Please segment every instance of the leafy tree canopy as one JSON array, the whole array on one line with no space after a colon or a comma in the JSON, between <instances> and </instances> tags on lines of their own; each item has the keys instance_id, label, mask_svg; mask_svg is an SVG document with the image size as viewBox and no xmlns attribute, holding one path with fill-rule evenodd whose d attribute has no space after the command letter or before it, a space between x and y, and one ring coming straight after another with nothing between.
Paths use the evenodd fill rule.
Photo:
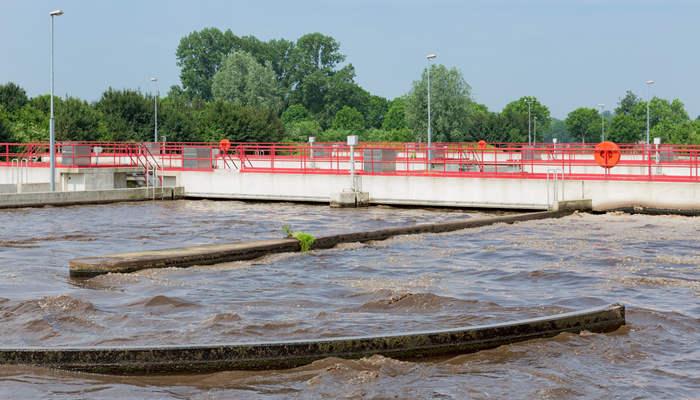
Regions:
<instances>
[{"instance_id":1,"label":"leafy tree canopy","mask_svg":"<svg viewBox=\"0 0 700 400\"><path fill-rule=\"evenodd\" d=\"M469 109L471 102L471 88L464 79L460 71L455 68L448 68L440 64L430 66L431 96L431 114L434 142L457 141L463 140L467 134ZM420 80L414 82L413 86L406 99L406 118L409 128L416 132L427 132L428 74L427 67L423 72ZM421 135L422 139L427 140L426 135Z\"/></svg>"},{"instance_id":2,"label":"leafy tree canopy","mask_svg":"<svg viewBox=\"0 0 700 400\"><path fill-rule=\"evenodd\" d=\"M406 102L404 97L400 97L391 101L387 112L383 120L382 125L382 129L387 130L396 130L407 129L406 114L405 110L406 108Z\"/></svg>"},{"instance_id":3,"label":"leafy tree canopy","mask_svg":"<svg viewBox=\"0 0 700 400\"><path fill-rule=\"evenodd\" d=\"M28 99L25 90L13 82L9 82L0 86L0 106L3 106L6 111L10 113L14 113L27 103Z\"/></svg>"},{"instance_id":4,"label":"leafy tree canopy","mask_svg":"<svg viewBox=\"0 0 700 400\"><path fill-rule=\"evenodd\" d=\"M260 107L276 111L281 110L282 100L275 75L269 63L264 66L258 63L253 56L246 52L236 51L227 57L220 69L213 77L212 92L215 100L226 100L235 104L254 107Z\"/></svg>"},{"instance_id":5,"label":"leafy tree canopy","mask_svg":"<svg viewBox=\"0 0 700 400\"><path fill-rule=\"evenodd\" d=\"M352 107L345 106L337 112L333 120L333 129L347 130L352 131L359 131L365 128L365 123L364 119L362 115L359 111Z\"/></svg>"},{"instance_id":6,"label":"leafy tree canopy","mask_svg":"<svg viewBox=\"0 0 700 400\"><path fill-rule=\"evenodd\" d=\"M525 96L506 105L501 113L503 128L509 135L509 141L516 142L528 142L528 132L530 132L533 142L542 141L542 132L548 131L551 120L549 109L536 98L532 96ZM534 119L537 118L537 132L535 132Z\"/></svg>"},{"instance_id":7,"label":"leafy tree canopy","mask_svg":"<svg viewBox=\"0 0 700 400\"><path fill-rule=\"evenodd\" d=\"M601 137L602 123L600 113L594 108L581 107L569 113L565 121L568 131L575 140L579 140L583 142L588 143L600 141Z\"/></svg>"}]
</instances>

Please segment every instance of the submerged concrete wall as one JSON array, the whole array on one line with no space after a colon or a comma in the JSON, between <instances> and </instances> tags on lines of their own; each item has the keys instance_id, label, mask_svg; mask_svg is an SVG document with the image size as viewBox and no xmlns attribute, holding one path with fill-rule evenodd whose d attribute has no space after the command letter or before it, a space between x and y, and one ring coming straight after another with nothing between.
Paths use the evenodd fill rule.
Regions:
<instances>
[{"instance_id":1,"label":"submerged concrete wall","mask_svg":"<svg viewBox=\"0 0 700 400\"><path fill-rule=\"evenodd\" d=\"M29 365L98 373L126 374L177 373L197 373L227 370L253 370L291 368L307 364L326 357L360 358L377 354L398 359L413 359L469 353L532 339L552 337L564 332L579 333L585 330L596 333L612 332L625 324L625 307L618 304L608 306L513 322L460 328L388 335L332 338L255 343L179 346L129 347L39 348L0 348L0 364Z\"/></svg>"},{"instance_id":2,"label":"submerged concrete wall","mask_svg":"<svg viewBox=\"0 0 700 400\"><path fill-rule=\"evenodd\" d=\"M63 192L46 192L11 194L0 194L0 208L38 207L47 205L58 206L85 204L96 204L129 201L158 200L168 200L182 197L184 192L183 188L136 188L134 189L118 189L87 191Z\"/></svg>"},{"instance_id":3,"label":"submerged concrete wall","mask_svg":"<svg viewBox=\"0 0 700 400\"><path fill-rule=\"evenodd\" d=\"M253 259L264 255L297 251L301 250L297 239L279 239L258 241L207 245L179 248L115 254L74 259L69 261L69 269L71 277L88 277L109 273L124 273L153 268L186 267L197 265L208 265L233 261ZM563 207L561 211L551 211L481 218L471 218L466 220L414 225L410 226L316 237L311 249L329 249L341 243L368 242L387 239L394 236L403 235L446 232L501 223L509 223L559 217L569 214L575 210L571 207Z\"/></svg>"}]
</instances>

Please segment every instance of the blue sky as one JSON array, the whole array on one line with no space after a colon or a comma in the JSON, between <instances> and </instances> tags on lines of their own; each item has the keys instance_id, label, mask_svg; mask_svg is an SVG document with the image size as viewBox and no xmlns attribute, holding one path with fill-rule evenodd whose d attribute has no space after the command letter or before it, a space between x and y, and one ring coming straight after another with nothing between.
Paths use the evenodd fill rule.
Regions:
<instances>
[{"instance_id":1,"label":"blue sky","mask_svg":"<svg viewBox=\"0 0 700 400\"><path fill-rule=\"evenodd\" d=\"M95 101L107 87L152 89L148 77L159 76L162 92L180 80L174 52L181 37L192 31L211 26L231 30L238 35L252 34L262 39L280 38L295 39L305 33L318 31L335 37L357 72L357 81L372 93L391 98L406 93L425 65L425 53L436 52L440 63L460 69L472 87L475 99L498 111L507 103L523 95L534 95L549 106L554 116L561 118L574 108L604 103L611 109L628 89L645 96L644 80L655 79L653 94L668 98L681 98L693 118L700 114L700 0L449 0L419 1L409 0L183 1L0 0L0 82L15 81L33 95L49 92L49 10L62 7L66 14L56 20L56 93L61 96L72 95Z\"/></svg>"}]
</instances>

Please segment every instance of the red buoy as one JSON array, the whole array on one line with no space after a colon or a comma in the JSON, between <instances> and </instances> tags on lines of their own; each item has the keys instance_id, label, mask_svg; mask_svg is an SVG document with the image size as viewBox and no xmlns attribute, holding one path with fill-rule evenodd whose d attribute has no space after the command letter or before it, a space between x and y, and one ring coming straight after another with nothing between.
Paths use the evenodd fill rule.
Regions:
<instances>
[{"instance_id":1,"label":"red buoy","mask_svg":"<svg viewBox=\"0 0 700 400\"><path fill-rule=\"evenodd\" d=\"M620 160L621 156L620 149L618 145L609 141L605 141L600 143L595 146L594 157L596 161L601 167L609 169L617 165Z\"/></svg>"},{"instance_id":2,"label":"red buoy","mask_svg":"<svg viewBox=\"0 0 700 400\"><path fill-rule=\"evenodd\" d=\"M222 153L227 153L230 148L231 144L229 140L227 139L221 139L219 143L219 149L220 149Z\"/></svg>"}]
</instances>

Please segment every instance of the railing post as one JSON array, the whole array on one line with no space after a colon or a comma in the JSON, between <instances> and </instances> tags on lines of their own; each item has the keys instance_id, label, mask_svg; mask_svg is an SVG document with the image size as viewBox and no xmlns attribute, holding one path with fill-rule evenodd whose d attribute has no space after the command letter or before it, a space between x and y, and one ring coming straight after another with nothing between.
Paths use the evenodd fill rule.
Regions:
<instances>
[{"instance_id":1,"label":"railing post","mask_svg":"<svg viewBox=\"0 0 700 400\"><path fill-rule=\"evenodd\" d=\"M275 157L276 149L275 144L272 144L271 147L271 165L270 163L271 168L273 171L274 173L275 163Z\"/></svg>"}]
</instances>

